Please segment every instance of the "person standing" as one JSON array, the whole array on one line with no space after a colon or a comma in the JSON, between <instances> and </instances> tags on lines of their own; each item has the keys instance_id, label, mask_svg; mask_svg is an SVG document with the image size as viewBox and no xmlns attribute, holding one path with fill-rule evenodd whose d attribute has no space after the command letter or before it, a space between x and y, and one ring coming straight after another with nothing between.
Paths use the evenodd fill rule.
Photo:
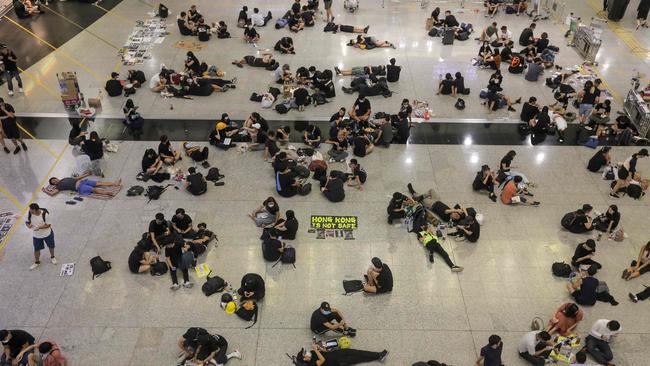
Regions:
<instances>
[{"instance_id":1,"label":"person standing","mask_svg":"<svg viewBox=\"0 0 650 366\"><path fill-rule=\"evenodd\" d=\"M614 365L610 362L613 360L613 354L611 350L610 343L622 329L619 322L615 320L599 319L593 325L589 334L586 338L586 343L587 351L598 364L605 365Z\"/></svg>"},{"instance_id":2,"label":"person standing","mask_svg":"<svg viewBox=\"0 0 650 366\"><path fill-rule=\"evenodd\" d=\"M55 246L54 233L49 222L51 216L48 210L39 206L37 203L31 203L29 209L28 218L26 224L27 227L33 230L34 262L30 267L30 271L36 269L40 264L40 251L44 249L45 245L49 248L51 263L57 265L57 260L55 257L54 250Z\"/></svg>"},{"instance_id":3,"label":"person standing","mask_svg":"<svg viewBox=\"0 0 650 366\"><path fill-rule=\"evenodd\" d=\"M496 335L491 335L488 339L488 344L481 348L479 357L476 362L476 366L481 366L482 361L484 366L504 366L501 358L503 347L503 343L500 336Z\"/></svg>"},{"instance_id":4,"label":"person standing","mask_svg":"<svg viewBox=\"0 0 650 366\"><path fill-rule=\"evenodd\" d=\"M0 54L2 57L2 61L4 65L4 69L5 79L8 85L8 95L13 97L13 87L12 78L16 78L18 85L19 89L19 93L23 93L22 84L22 80L20 77L17 65L17 58L13 51L5 46L0 49Z\"/></svg>"},{"instance_id":5,"label":"person standing","mask_svg":"<svg viewBox=\"0 0 650 366\"><path fill-rule=\"evenodd\" d=\"M10 153L10 151L6 146L4 139L7 138L11 139L12 143L14 144L15 148L13 153L15 154L20 153L21 147L26 151L28 150L26 145L22 139L15 117L15 111L12 105L5 103L1 97L0 100L0 118L1 122L0 135L0 144L5 152L6 153ZM20 146L17 144L20 142Z\"/></svg>"},{"instance_id":6,"label":"person standing","mask_svg":"<svg viewBox=\"0 0 650 366\"><path fill-rule=\"evenodd\" d=\"M326 12L326 17L325 21L329 23L330 22L334 23L334 17L331 9L333 0L324 0L324 5Z\"/></svg>"}]
</instances>

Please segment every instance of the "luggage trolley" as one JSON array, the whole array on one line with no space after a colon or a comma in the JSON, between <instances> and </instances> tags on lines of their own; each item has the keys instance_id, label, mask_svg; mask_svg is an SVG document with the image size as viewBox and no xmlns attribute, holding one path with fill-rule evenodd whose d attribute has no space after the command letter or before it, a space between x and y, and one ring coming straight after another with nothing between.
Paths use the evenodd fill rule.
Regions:
<instances>
[{"instance_id":1,"label":"luggage trolley","mask_svg":"<svg viewBox=\"0 0 650 366\"><path fill-rule=\"evenodd\" d=\"M63 72L60 74L56 73L61 94L61 98L63 103L66 110L71 111L75 111L77 107L81 105L82 97L77 78L76 72Z\"/></svg>"}]
</instances>

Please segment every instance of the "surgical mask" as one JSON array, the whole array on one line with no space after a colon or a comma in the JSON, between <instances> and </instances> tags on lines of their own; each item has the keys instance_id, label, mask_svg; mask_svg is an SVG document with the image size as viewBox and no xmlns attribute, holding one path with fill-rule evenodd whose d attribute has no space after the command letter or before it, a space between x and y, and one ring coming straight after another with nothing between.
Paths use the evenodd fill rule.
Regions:
<instances>
[{"instance_id":1,"label":"surgical mask","mask_svg":"<svg viewBox=\"0 0 650 366\"><path fill-rule=\"evenodd\" d=\"M268 203L268 207L274 207L274 203L273 202L269 202L271 203Z\"/></svg>"},{"instance_id":2,"label":"surgical mask","mask_svg":"<svg viewBox=\"0 0 650 366\"><path fill-rule=\"evenodd\" d=\"M329 311L321 310L322 314L325 315L329 315L333 312Z\"/></svg>"},{"instance_id":3,"label":"surgical mask","mask_svg":"<svg viewBox=\"0 0 650 366\"><path fill-rule=\"evenodd\" d=\"M0 342L4 345L8 344L9 341L5 340L3 340Z\"/></svg>"}]
</instances>

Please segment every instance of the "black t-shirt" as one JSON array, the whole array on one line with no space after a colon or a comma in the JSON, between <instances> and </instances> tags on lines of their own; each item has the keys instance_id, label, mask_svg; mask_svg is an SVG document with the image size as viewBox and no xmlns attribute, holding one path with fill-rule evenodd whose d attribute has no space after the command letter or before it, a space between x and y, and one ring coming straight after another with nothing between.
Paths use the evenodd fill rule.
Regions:
<instances>
[{"instance_id":1,"label":"black t-shirt","mask_svg":"<svg viewBox=\"0 0 650 366\"><path fill-rule=\"evenodd\" d=\"M501 358L503 347L503 343L501 343L496 349L491 347L489 344L481 348L480 355L482 357L484 357L483 366L502 366L502 362Z\"/></svg>"},{"instance_id":2,"label":"black t-shirt","mask_svg":"<svg viewBox=\"0 0 650 366\"><path fill-rule=\"evenodd\" d=\"M289 240L294 240L296 236L296 235L299 225L298 221L295 219L291 219L293 220L289 220L285 221L285 225L286 231L283 232L282 235L283 238Z\"/></svg>"},{"instance_id":3,"label":"black t-shirt","mask_svg":"<svg viewBox=\"0 0 650 366\"><path fill-rule=\"evenodd\" d=\"M525 46L531 43L533 41L529 40L533 37L533 30L530 28L525 28L522 32L519 39L519 44Z\"/></svg>"},{"instance_id":4,"label":"black t-shirt","mask_svg":"<svg viewBox=\"0 0 650 366\"><path fill-rule=\"evenodd\" d=\"M454 79L454 84L456 87L458 92L461 93L464 91L465 91L464 82L464 77L461 76Z\"/></svg>"},{"instance_id":5,"label":"black t-shirt","mask_svg":"<svg viewBox=\"0 0 650 366\"><path fill-rule=\"evenodd\" d=\"M218 335L211 335L200 335L197 340L198 345L200 345L202 349L202 353L207 354L218 351L222 347L226 346L226 341L222 336Z\"/></svg>"},{"instance_id":6,"label":"black t-shirt","mask_svg":"<svg viewBox=\"0 0 650 366\"><path fill-rule=\"evenodd\" d=\"M209 333L204 328L196 327L190 327L182 337L185 341L185 345L192 348L196 349L198 346L198 341L199 337L204 336L209 336Z\"/></svg>"},{"instance_id":7,"label":"black t-shirt","mask_svg":"<svg viewBox=\"0 0 650 366\"><path fill-rule=\"evenodd\" d=\"M473 243L478 241L478 240L480 236L480 224L474 219L470 225L469 226L468 230L472 233L471 235L467 235L465 236L468 241Z\"/></svg>"},{"instance_id":8,"label":"black t-shirt","mask_svg":"<svg viewBox=\"0 0 650 366\"><path fill-rule=\"evenodd\" d=\"M189 184L189 189L194 192L199 192L203 191L208 188L207 187L207 182L203 179L203 175L201 173L198 173L194 174L189 174L186 178L186 179Z\"/></svg>"},{"instance_id":9,"label":"black t-shirt","mask_svg":"<svg viewBox=\"0 0 650 366\"><path fill-rule=\"evenodd\" d=\"M402 143L406 143L409 137L410 133L410 126L408 120L409 119L400 119L400 120L397 125L397 133L399 138L399 142Z\"/></svg>"},{"instance_id":10,"label":"black t-shirt","mask_svg":"<svg viewBox=\"0 0 650 366\"><path fill-rule=\"evenodd\" d=\"M597 104L596 104L595 108L598 114L599 113L605 113L609 114L611 111L611 105L609 106L604 103L599 103Z\"/></svg>"},{"instance_id":11,"label":"black t-shirt","mask_svg":"<svg viewBox=\"0 0 650 366\"><path fill-rule=\"evenodd\" d=\"M347 139L339 140L337 138L338 145L338 149L339 151L343 151L346 150L349 146L349 144ZM332 148L336 148L335 146Z\"/></svg>"},{"instance_id":12,"label":"black t-shirt","mask_svg":"<svg viewBox=\"0 0 650 366\"><path fill-rule=\"evenodd\" d=\"M391 291L393 287L393 277L392 272L387 264L384 263L381 271L377 277L377 288L378 286L377 292L382 293Z\"/></svg>"},{"instance_id":13,"label":"black t-shirt","mask_svg":"<svg viewBox=\"0 0 650 366\"><path fill-rule=\"evenodd\" d=\"M408 106L401 105L400 107L400 111L398 112L398 116L401 120L410 116L412 112L412 106L410 105L406 105Z\"/></svg>"},{"instance_id":14,"label":"black t-shirt","mask_svg":"<svg viewBox=\"0 0 650 366\"><path fill-rule=\"evenodd\" d=\"M541 53L547 48L549 44L549 40L547 39L542 39L540 38L536 43L535 45L537 49L537 53Z\"/></svg>"},{"instance_id":15,"label":"black t-shirt","mask_svg":"<svg viewBox=\"0 0 650 366\"><path fill-rule=\"evenodd\" d=\"M586 247L585 246L585 245L581 243L576 248L574 254L572 258L572 262L576 262L578 259L596 252L595 251L597 250Z\"/></svg>"},{"instance_id":16,"label":"black t-shirt","mask_svg":"<svg viewBox=\"0 0 650 366\"><path fill-rule=\"evenodd\" d=\"M585 215L576 215L576 216L571 226L571 232L576 233L587 232L588 230L585 226L585 225L588 221L587 216Z\"/></svg>"},{"instance_id":17,"label":"black t-shirt","mask_svg":"<svg viewBox=\"0 0 650 366\"><path fill-rule=\"evenodd\" d=\"M309 11L306 11L301 14L303 21L305 24L309 24L313 23L314 18L313 13Z\"/></svg>"},{"instance_id":18,"label":"black t-shirt","mask_svg":"<svg viewBox=\"0 0 650 366\"><path fill-rule=\"evenodd\" d=\"M503 157L500 162L500 170L504 172L508 172L510 171L510 167L513 159L510 155L507 155Z\"/></svg>"},{"instance_id":19,"label":"black t-shirt","mask_svg":"<svg viewBox=\"0 0 650 366\"><path fill-rule=\"evenodd\" d=\"M181 230L185 230L191 226L192 220L190 216L186 214L181 218L180 218L176 215L174 215L171 221L175 224L177 228Z\"/></svg>"},{"instance_id":20,"label":"black t-shirt","mask_svg":"<svg viewBox=\"0 0 650 366\"><path fill-rule=\"evenodd\" d=\"M83 151L88 155L91 160L97 160L103 158L103 142L89 139L84 141L83 147Z\"/></svg>"},{"instance_id":21,"label":"black t-shirt","mask_svg":"<svg viewBox=\"0 0 650 366\"><path fill-rule=\"evenodd\" d=\"M449 209L450 209L450 207L440 201L436 201L432 206L432 210L434 214L438 216L441 220L445 222L449 222L451 219L450 214L446 213L445 211Z\"/></svg>"},{"instance_id":22,"label":"black t-shirt","mask_svg":"<svg viewBox=\"0 0 650 366\"><path fill-rule=\"evenodd\" d=\"M583 97L581 101L581 104L589 104L593 105L600 94L600 91L596 88L592 89L594 90L593 92L590 90L585 90L584 93Z\"/></svg>"},{"instance_id":23,"label":"black t-shirt","mask_svg":"<svg viewBox=\"0 0 650 366\"><path fill-rule=\"evenodd\" d=\"M156 161L156 158L158 157L151 157L147 155L144 155L142 161L142 170L143 172L150 168Z\"/></svg>"},{"instance_id":24,"label":"black t-shirt","mask_svg":"<svg viewBox=\"0 0 650 366\"><path fill-rule=\"evenodd\" d=\"M460 25L455 16L450 14L445 17L444 24L448 27L457 27Z\"/></svg>"},{"instance_id":25,"label":"black t-shirt","mask_svg":"<svg viewBox=\"0 0 650 366\"><path fill-rule=\"evenodd\" d=\"M242 20L246 21L248 20L248 16L246 12L247 11L241 10L239 13L238 17L238 21Z\"/></svg>"},{"instance_id":26,"label":"black t-shirt","mask_svg":"<svg viewBox=\"0 0 650 366\"><path fill-rule=\"evenodd\" d=\"M352 171L353 176L356 177L358 176L361 182L361 183L365 183L367 178L367 174L364 169L360 166L356 166Z\"/></svg>"},{"instance_id":27,"label":"black t-shirt","mask_svg":"<svg viewBox=\"0 0 650 366\"><path fill-rule=\"evenodd\" d=\"M159 236L164 234L168 227L168 225L167 221L163 220L163 222L159 224L155 221L157 220L152 220L149 225L149 229L148 232L150 233L154 233L154 236Z\"/></svg>"},{"instance_id":28,"label":"black t-shirt","mask_svg":"<svg viewBox=\"0 0 650 366\"><path fill-rule=\"evenodd\" d=\"M336 125L336 122L343 118L345 116L342 116L338 113L340 112L337 112L333 114L329 120L331 126L332 125Z\"/></svg>"},{"instance_id":29,"label":"black t-shirt","mask_svg":"<svg viewBox=\"0 0 650 366\"><path fill-rule=\"evenodd\" d=\"M607 161L604 155L601 151L599 151L589 160L588 164L587 169L593 172L597 172L601 169L600 168L606 165Z\"/></svg>"},{"instance_id":30,"label":"black t-shirt","mask_svg":"<svg viewBox=\"0 0 650 366\"><path fill-rule=\"evenodd\" d=\"M501 51L500 56L501 54L501 59L505 61L510 59L512 55L512 49L509 47L504 47Z\"/></svg>"},{"instance_id":31,"label":"black t-shirt","mask_svg":"<svg viewBox=\"0 0 650 366\"><path fill-rule=\"evenodd\" d=\"M294 176L292 172L283 173L279 172L277 174L278 193L284 197L291 197L297 194L297 188L293 185L295 182Z\"/></svg>"},{"instance_id":32,"label":"black t-shirt","mask_svg":"<svg viewBox=\"0 0 650 366\"><path fill-rule=\"evenodd\" d=\"M177 22L179 29L179 31L181 35L191 35L191 31L186 25L186 23L184 19L179 18L178 20L177 18Z\"/></svg>"},{"instance_id":33,"label":"black t-shirt","mask_svg":"<svg viewBox=\"0 0 650 366\"><path fill-rule=\"evenodd\" d=\"M197 27L198 39L201 41L208 41L210 38L210 26L209 26L205 24L201 24Z\"/></svg>"},{"instance_id":34,"label":"black t-shirt","mask_svg":"<svg viewBox=\"0 0 650 366\"><path fill-rule=\"evenodd\" d=\"M250 38L254 38L258 36L258 34L254 27L253 29L253 27L245 29L244 34L246 36Z\"/></svg>"},{"instance_id":35,"label":"black t-shirt","mask_svg":"<svg viewBox=\"0 0 650 366\"><path fill-rule=\"evenodd\" d=\"M396 212L395 211L400 209L402 208L403 200L402 198L397 199L393 198L392 197L387 208L387 212L388 214L392 214Z\"/></svg>"},{"instance_id":36,"label":"black t-shirt","mask_svg":"<svg viewBox=\"0 0 650 366\"><path fill-rule=\"evenodd\" d=\"M181 240L180 242L176 242L172 245L167 245L165 248L165 257L169 258L172 265L176 266L180 264L182 253L182 249L183 243Z\"/></svg>"},{"instance_id":37,"label":"black t-shirt","mask_svg":"<svg viewBox=\"0 0 650 366\"><path fill-rule=\"evenodd\" d=\"M8 343L4 346L9 347L12 358L15 358L20 352L25 344L33 345L36 339L30 334L25 331L21 330L9 330L12 336Z\"/></svg>"},{"instance_id":38,"label":"black t-shirt","mask_svg":"<svg viewBox=\"0 0 650 366\"><path fill-rule=\"evenodd\" d=\"M161 155L169 156L173 156L173 152L171 150L170 144L168 143L162 143L162 141L159 145L158 150L158 154Z\"/></svg>"},{"instance_id":39,"label":"black t-shirt","mask_svg":"<svg viewBox=\"0 0 650 366\"><path fill-rule=\"evenodd\" d=\"M443 79L441 83L442 88L441 89L441 94L448 95L448 94L452 94L452 88L454 84L454 81L449 79Z\"/></svg>"},{"instance_id":40,"label":"black t-shirt","mask_svg":"<svg viewBox=\"0 0 650 366\"><path fill-rule=\"evenodd\" d=\"M324 315L320 308L315 310L312 314L310 321L310 329L315 332L320 333L327 330L329 329L323 324L331 322L333 318L332 313L328 315Z\"/></svg>"},{"instance_id":41,"label":"black t-shirt","mask_svg":"<svg viewBox=\"0 0 650 366\"><path fill-rule=\"evenodd\" d=\"M539 109L538 107L527 102L525 102L522 107L521 114L520 112L520 117L521 121L527 122L527 123L532 119L539 113Z\"/></svg>"},{"instance_id":42,"label":"black t-shirt","mask_svg":"<svg viewBox=\"0 0 650 366\"><path fill-rule=\"evenodd\" d=\"M16 59L16 56L13 51L10 50L6 55L2 54L2 60L4 65L5 71L18 71L17 65L16 61L10 60L9 57Z\"/></svg>"},{"instance_id":43,"label":"black t-shirt","mask_svg":"<svg viewBox=\"0 0 650 366\"><path fill-rule=\"evenodd\" d=\"M276 141L273 139L267 139L265 143L265 146L268 150L271 157L275 156L280 150L277 145Z\"/></svg>"},{"instance_id":44,"label":"black t-shirt","mask_svg":"<svg viewBox=\"0 0 650 366\"><path fill-rule=\"evenodd\" d=\"M268 239L263 241L263 255L266 260L271 261L276 261L281 258L281 254L280 250L282 247L282 241L275 239Z\"/></svg>"},{"instance_id":45,"label":"black t-shirt","mask_svg":"<svg viewBox=\"0 0 650 366\"><path fill-rule=\"evenodd\" d=\"M344 186L344 182L338 178L333 178L335 179L330 179L326 186L327 189L326 194L330 201L334 202L338 202L342 201L345 197Z\"/></svg>"},{"instance_id":46,"label":"black t-shirt","mask_svg":"<svg viewBox=\"0 0 650 366\"><path fill-rule=\"evenodd\" d=\"M309 93L307 89L303 88L299 88L294 91L293 95L295 99L295 103L300 106L305 106L309 104Z\"/></svg>"},{"instance_id":47,"label":"black t-shirt","mask_svg":"<svg viewBox=\"0 0 650 366\"><path fill-rule=\"evenodd\" d=\"M353 149L353 153L355 156L362 157L366 156L366 147L371 143L365 137L361 136L358 136L354 138L353 142L354 146Z\"/></svg>"},{"instance_id":48,"label":"black t-shirt","mask_svg":"<svg viewBox=\"0 0 650 366\"><path fill-rule=\"evenodd\" d=\"M585 277L582 281L579 291L579 296L575 297L577 303L581 305L595 305L597 298L596 293L596 289L599 283L598 279L591 277Z\"/></svg>"},{"instance_id":49,"label":"black t-shirt","mask_svg":"<svg viewBox=\"0 0 650 366\"><path fill-rule=\"evenodd\" d=\"M399 79L401 70L401 66L391 65L387 65L386 68L387 75L386 78L388 82L397 82Z\"/></svg>"},{"instance_id":50,"label":"black t-shirt","mask_svg":"<svg viewBox=\"0 0 650 366\"><path fill-rule=\"evenodd\" d=\"M371 110L371 106L370 102L366 97L362 102L358 97L354 104L352 108L356 110L356 115L359 116L364 115L369 111Z\"/></svg>"},{"instance_id":51,"label":"black t-shirt","mask_svg":"<svg viewBox=\"0 0 650 366\"><path fill-rule=\"evenodd\" d=\"M316 126L315 127L312 132L312 130L307 130L307 138L310 140L318 140L320 139L322 134L320 128Z\"/></svg>"},{"instance_id":52,"label":"black t-shirt","mask_svg":"<svg viewBox=\"0 0 650 366\"><path fill-rule=\"evenodd\" d=\"M141 264L140 262L143 258L143 254L142 250L141 250L136 247L133 250L130 254L128 260L128 264L130 271L134 273L138 273L139 268Z\"/></svg>"},{"instance_id":53,"label":"black t-shirt","mask_svg":"<svg viewBox=\"0 0 650 366\"><path fill-rule=\"evenodd\" d=\"M608 226L611 221L613 223L611 229L614 230L618 225L621 217L620 212L615 212L611 214L609 212L605 212L605 221Z\"/></svg>"}]
</instances>

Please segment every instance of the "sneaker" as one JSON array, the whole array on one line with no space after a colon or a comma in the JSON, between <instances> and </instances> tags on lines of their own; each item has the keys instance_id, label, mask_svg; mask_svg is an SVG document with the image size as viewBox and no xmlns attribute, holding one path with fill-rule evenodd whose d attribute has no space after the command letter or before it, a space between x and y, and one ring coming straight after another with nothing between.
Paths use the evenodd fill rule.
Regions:
<instances>
[{"instance_id":1,"label":"sneaker","mask_svg":"<svg viewBox=\"0 0 650 366\"><path fill-rule=\"evenodd\" d=\"M492 194L488 197L494 202L498 201L497 200L497 196L494 194Z\"/></svg>"},{"instance_id":2,"label":"sneaker","mask_svg":"<svg viewBox=\"0 0 650 366\"><path fill-rule=\"evenodd\" d=\"M188 288L188 289L193 287L193 283L188 281L189 282L184 282L183 287Z\"/></svg>"},{"instance_id":3,"label":"sneaker","mask_svg":"<svg viewBox=\"0 0 650 366\"><path fill-rule=\"evenodd\" d=\"M386 358L389 353L387 350L383 350L380 354L379 362L380 360L380 362L384 362Z\"/></svg>"},{"instance_id":4,"label":"sneaker","mask_svg":"<svg viewBox=\"0 0 650 366\"><path fill-rule=\"evenodd\" d=\"M341 72L339 67L337 66L334 67L334 68L336 75L341 75Z\"/></svg>"},{"instance_id":5,"label":"sneaker","mask_svg":"<svg viewBox=\"0 0 650 366\"><path fill-rule=\"evenodd\" d=\"M21 150L20 146L17 146L13 152L13 154L18 154Z\"/></svg>"},{"instance_id":6,"label":"sneaker","mask_svg":"<svg viewBox=\"0 0 650 366\"><path fill-rule=\"evenodd\" d=\"M29 270L33 270L37 268L40 264L40 262L36 262L32 264L29 268Z\"/></svg>"},{"instance_id":7,"label":"sneaker","mask_svg":"<svg viewBox=\"0 0 650 366\"><path fill-rule=\"evenodd\" d=\"M451 269L452 272L458 273L463 271L464 269L463 267L459 266L453 266Z\"/></svg>"},{"instance_id":8,"label":"sneaker","mask_svg":"<svg viewBox=\"0 0 650 366\"><path fill-rule=\"evenodd\" d=\"M638 299L635 294L631 293L628 294L628 295L631 301L635 303L639 302L638 301Z\"/></svg>"},{"instance_id":9,"label":"sneaker","mask_svg":"<svg viewBox=\"0 0 650 366\"><path fill-rule=\"evenodd\" d=\"M387 220L388 224L391 225L392 225L393 221L393 219L389 216Z\"/></svg>"},{"instance_id":10,"label":"sneaker","mask_svg":"<svg viewBox=\"0 0 650 366\"><path fill-rule=\"evenodd\" d=\"M13 96L14 94L14 92L10 90L9 89L8 94L9 96Z\"/></svg>"},{"instance_id":11,"label":"sneaker","mask_svg":"<svg viewBox=\"0 0 650 366\"><path fill-rule=\"evenodd\" d=\"M429 253L429 261L430 263L434 263L434 257L433 253Z\"/></svg>"},{"instance_id":12,"label":"sneaker","mask_svg":"<svg viewBox=\"0 0 650 366\"><path fill-rule=\"evenodd\" d=\"M620 198L620 196L618 194L614 193L610 193L609 195L614 198Z\"/></svg>"},{"instance_id":13,"label":"sneaker","mask_svg":"<svg viewBox=\"0 0 650 366\"><path fill-rule=\"evenodd\" d=\"M4 149L5 153L9 154L10 152L10 150L6 147L2 148Z\"/></svg>"},{"instance_id":14,"label":"sneaker","mask_svg":"<svg viewBox=\"0 0 650 366\"><path fill-rule=\"evenodd\" d=\"M59 262L57 260L55 257L51 257L51 263L55 265Z\"/></svg>"},{"instance_id":15,"label":"sneaker","mask_svg":"<svg viewBox=\"0 0 650 366\"><path fill-rule=\"evenodd\" d=\"M232 358L236 358L240 360L242 359L242 357L241 353L237 348L235 351L230 354L230 355Z\"/></svg>"},{"instance_id":16,"label":"sneaker","mask_svg":"<svg viewBox=\"0 0 650 366\"><path fill-rule=\"evenodd\" d=\"M533 206L539 206L540 204L540 202L536 201L530 204Z\"/></svg>"},{"instance_id":17,"label":"sneaker","mask_svg":"<svg viewBox=\"0 0 650 366\"><path fill-rule=\"evenodd\" d=\"M613 306L615 306L620 305L618 304L620 303L615 300L613 298L610 302L610 304Z\"/></svg>"},{"instance_id":18,"label":"sneaker","mask_svg":"<svg viewBox=\"0 0 650 366\"><path fill-rule=\"evenodd\" d=\"M20 94L24 93L23 88L19 88L19 93L22 93Z\"/></svg>"},{"instance_id":19,"label":"sneaker","mask_svg":"<svg viewBox=\"0 0 650 366\"><path fill-rule=\"evenodd\" d=\"M175 291L179 289L181 287L177 284L173 284L170 288L170 289Z\"/></svg>"},{"instance_id":20,"label":"sneaker","mask_svg":"<svg viewBox=\"0 0 650 366\"><path fill-rule=\"evenodd\" d=\"M515 109L510 106L508 106L508 111L515 112L516 112L516 109Z\"/></svg>"},{"instance_id":21,"label":"sneaker","mask_svg":"<svg viewBox=\"0 0 650 366\"><path fill-rule=\"evenodd\" d=\"M27 145L23 142L21 142L21 145L24 151L27 151L28 150Z\"/></svg>"}]
</instances>

